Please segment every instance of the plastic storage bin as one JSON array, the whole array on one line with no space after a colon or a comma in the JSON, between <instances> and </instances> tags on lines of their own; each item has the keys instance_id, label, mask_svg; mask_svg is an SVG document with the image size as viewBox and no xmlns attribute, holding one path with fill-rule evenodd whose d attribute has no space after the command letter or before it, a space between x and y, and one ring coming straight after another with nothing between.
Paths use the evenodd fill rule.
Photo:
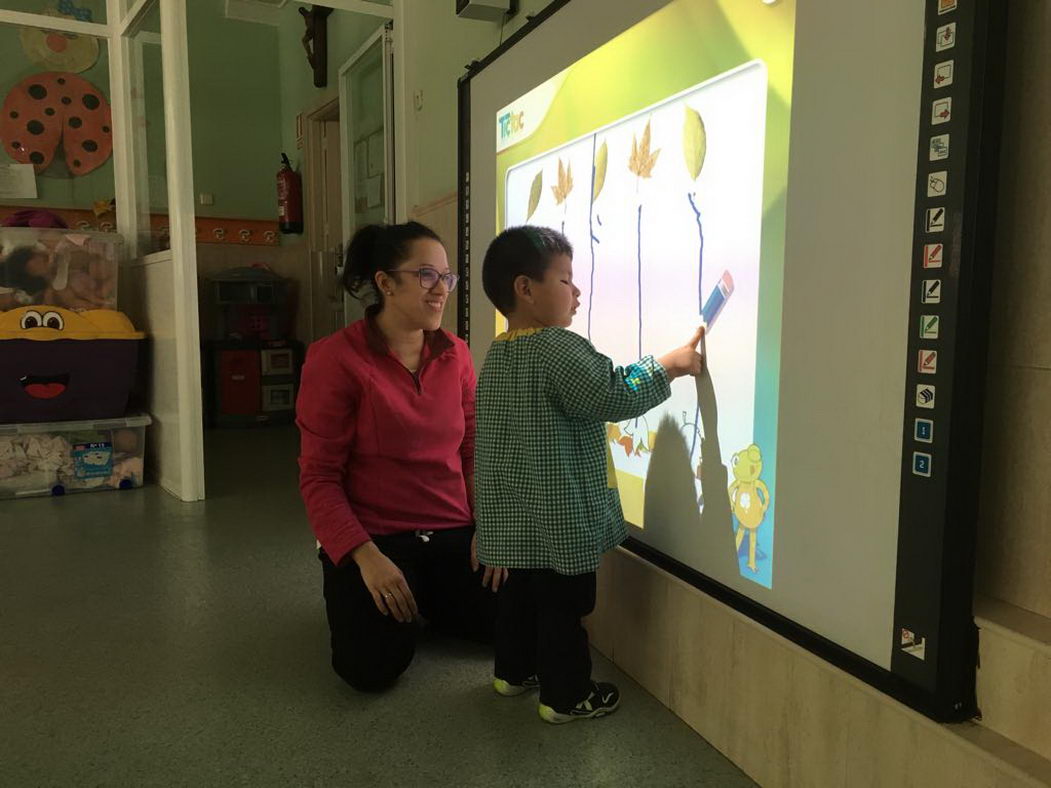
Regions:
<instances>
[{"instance_id":1,"label":"plastic storage bin","mask_svg":"<svg viewBox=\"0 0 1051 788\"><path fill-rule=\"evenodd\" d=\"M48 496L91 491L138 488L142 486L145 449L145 429L152 422L147 414L109 420L30 424L0 424L0 499L35 496Z\"/></svg>"},{"instance_id":2,"label":"plastic storage bin","mask_svg":"<svg viewBox=\"0 0 1051 788\"><path fill-rule=\"evenodd\" d=\"M31 305L51 305L77 311L101 309L116 309L119 265L123 254L123 240L119 234L59 229L0 227L0 311Z\"/></svg>"},{"instance_id":3,"label":"plastic storage bin","mask_svg":"<svg viewBox=\"0 0 1051 788\"><path fill-rule=\"evenodd\" d=\"M144 337L122 313L110 310L97 310L78 313L56 307L31 306L0 313L0 423L50 422L89 419L119 418L125 415L129 395L134 383L140 345Z\"/></svg>"}]
</instances>

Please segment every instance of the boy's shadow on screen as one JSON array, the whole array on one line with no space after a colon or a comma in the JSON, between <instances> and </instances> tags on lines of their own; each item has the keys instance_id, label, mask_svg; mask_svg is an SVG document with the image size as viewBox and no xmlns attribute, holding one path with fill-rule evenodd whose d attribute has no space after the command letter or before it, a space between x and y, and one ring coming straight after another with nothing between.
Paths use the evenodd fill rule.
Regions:
<instances>
[{"instance_id":1,"label":"boy's shadow on screen","mask_svg":"<svg viewBox=\"0 0 1051 788\"><path fill-rule=\"evenodd\" d=\"M700 446L702 477L703 512L699 511L695 483L695 471L686 437L672 418L666 415L659 426L650 461L645 484L644 512L646 542L682 563L686 564L725 584L739 575L732 516L728 492L728 469L723 465L717 429L718 409L713 382L706 367L696 381L702 436Z\"/></svg>"}]
</instances>

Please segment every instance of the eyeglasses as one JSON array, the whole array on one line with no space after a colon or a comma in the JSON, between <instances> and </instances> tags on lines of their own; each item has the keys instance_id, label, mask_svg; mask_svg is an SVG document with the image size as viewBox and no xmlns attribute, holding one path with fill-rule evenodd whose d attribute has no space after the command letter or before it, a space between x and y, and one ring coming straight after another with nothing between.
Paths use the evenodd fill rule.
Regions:
<instances>
[{"instance_id":1,"label":"eyeglasses","mask_svg":"<svg viewBox=\"0 0 1051 788\"><path fill-rule=\"evenodd\" d=\"M459 278L457 274L451 272L443 274L435 269L427 267L423 267L415 270L406 270L402 269L388 270L384 273L393 274L407 273L416 275L422 288L426 290L430 290L437 286L439 280L445 283L447 290L452 291L456 288Z\"/></svg>"}]
</instances>

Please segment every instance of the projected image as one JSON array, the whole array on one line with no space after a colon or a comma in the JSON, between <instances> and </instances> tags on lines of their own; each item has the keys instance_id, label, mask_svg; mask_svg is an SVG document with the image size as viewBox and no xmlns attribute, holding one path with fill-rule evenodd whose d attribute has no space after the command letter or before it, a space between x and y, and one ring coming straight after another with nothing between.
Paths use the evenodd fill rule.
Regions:
<instances>
[{"instance_id":1,"label":"projected image","mask_svg":"<svg viewBox=\"0 0 1051 788\"><path fill-rule=\"evenodd\" d=\"M695 564L702 553L703 529L723 529L725 550L733 551L741 576L770 588L773 582L777 391L783 237L783 192L787 174L787 123L773 140L768 132L772 95L781 109L785 98L774 95L769 64L725 43L698 62L696 38L676 50L670 31L689 19L696 27L731 23L714 2L679 0L500 111L497 118L499 229L527 223L563 230L575 247L574 274L582 305L571 327L620 364L675 347L702 321L707 325L706 348L711 396L703 399L691 378L674 381L670 400L642 417L606 427L625 516L649 542L646 499L651 462L663 450L692 481L694 519L673 536L676 546L696 542L695 548L674 551ZM661 39L660 58L640 63L622 55L626 49L637 53ZM693 60L686 72L701 78L683 87L680 66ZM729 67L715 71L717 50L722 51ZM591 80L602 72L605 88Z\"/></svg>"}]
</instances>

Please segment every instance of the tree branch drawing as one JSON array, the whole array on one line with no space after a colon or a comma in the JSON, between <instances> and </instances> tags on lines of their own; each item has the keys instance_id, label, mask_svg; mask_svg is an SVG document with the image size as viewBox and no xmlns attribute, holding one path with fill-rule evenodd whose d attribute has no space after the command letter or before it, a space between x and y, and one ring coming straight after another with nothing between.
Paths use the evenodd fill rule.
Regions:
<instances>
[{"instance_id":1,"label":"tree branch drawing","mask_svg":"<svg viewBox=\"0 0 1051 788\"><path fill-rule=\"evenodd\" d=\"M591 340L592 310L594 298L595 268L595 245L601 242L596 236L594 226L596 219L601 227L601 219L595 215L594 208L599 195L603 189L608 161L608 147L605 141L596 152L597 140L597 134L593 138L593 149L591 175L591 200L589 210L589 229L591 260L590 283L588 297L587 334L589 341Z\"/></svg>"},{"instance_id":2,"label":"tree branch drawing","mask_svg":"<svg viewBox=\"0 0 1051 788\"><path fill-rule=\"evenodd\" d=\"M636 175L636 195L643 179L650 179L660 153L660 149L650 152L651 138L651 124L648 120L640 142L633 133L632 150L628 166L630 171ZM643 203L640 198L638 207L637 230L637 287L638 309L638 357L642 357L642 263L641 232L643 209Z\"/></svg>"},{"instance_id":3,"label":"tree branch drawing","mask_svg":"<svg viewBox=\"0 0 1051 788\"><path fill-rule=\"evenodd\" d=\"M686 167L694 183L698 180L705 161L707 150L707 137L705 125L700 113L686 105L683 129L683 150ZM702 216L696 201L696 187L686 194L695 217L699 240L697 275L698 309L699 315L703 313L704 302L703 285L704 237ZM695 431L691 446L690 456L692 460L696 447L697 435ZM694 423L700 423L699 404Z\"/></svg>"}]
</instances>

